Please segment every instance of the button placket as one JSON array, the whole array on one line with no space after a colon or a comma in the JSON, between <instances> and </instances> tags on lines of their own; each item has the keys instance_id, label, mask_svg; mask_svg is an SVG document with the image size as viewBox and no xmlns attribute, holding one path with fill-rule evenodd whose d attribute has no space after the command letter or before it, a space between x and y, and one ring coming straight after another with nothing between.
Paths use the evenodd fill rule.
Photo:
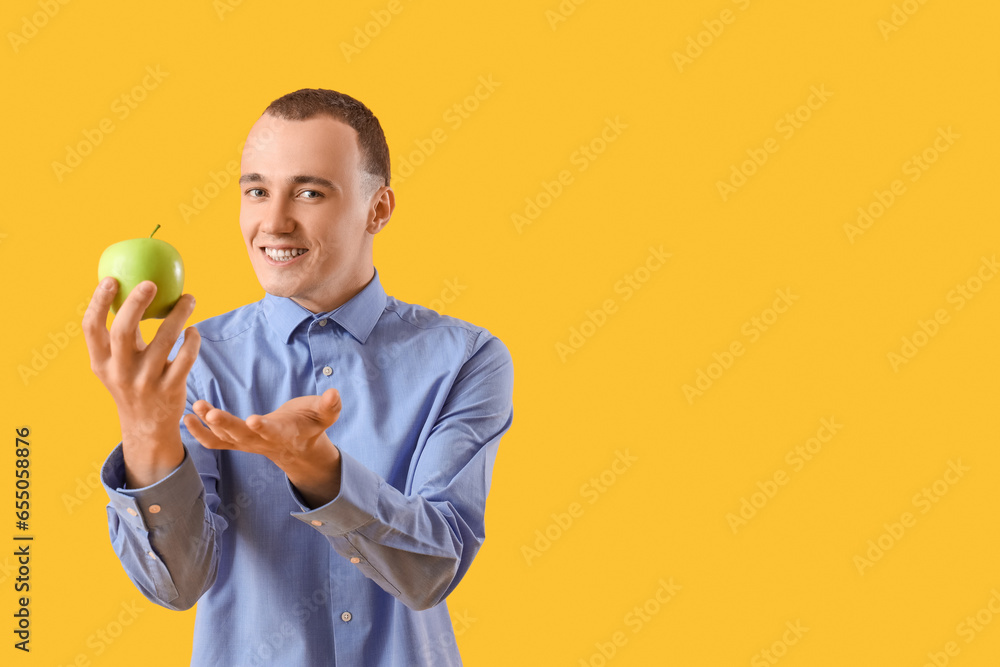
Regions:
<instances>
[{"instance_id":1,"label":"button placket","mask_svg":"<svg viewBox=\"0 0 1000 667\"><path fill-rule=\"evenodd\" d=\"M310 350L313 359L323 377L318 379L319 388L330 386L322 382L323 378L329 378L334 374L334 368L336 357L336 341L337 331L332 327L327 326L331 321L327 318L312 321L316 326L329 329L321 332L318 328L312 328L310 338Z\"/></svg>"}]
</instances>

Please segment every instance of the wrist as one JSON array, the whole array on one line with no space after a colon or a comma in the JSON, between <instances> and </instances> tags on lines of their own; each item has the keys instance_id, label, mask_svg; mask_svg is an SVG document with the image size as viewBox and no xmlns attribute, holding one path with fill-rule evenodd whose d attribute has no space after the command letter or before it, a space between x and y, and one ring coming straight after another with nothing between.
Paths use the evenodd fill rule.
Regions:
<instances>
[{"instance_id":1,"label":"wrist","mask_svg":"<svg viewBox=\"0 0 1000 667\"><path fill-rule=\"evenodd\" d=\"M183 462L185 455L184 446L180 436L179 428L175 427L173 431L145 431L141 429L129 429L123 424L122 435L122 448L125 470L125 480L128 488L142 488L153 484L167 476Z\"/></svg>"},{"instance_id":2,"label":"wrist","mask_svg":"<svg viewBox=\"0 0 1000 667\"><path fill-rule=\"evenodd\" d=\"M325 443L318 443L305 456L297 458L293 462L280 466L308 506L314 508L327 504L339 495L341 478L341 461L339 450L324 434Z\"/></svg>"}]
</instances>

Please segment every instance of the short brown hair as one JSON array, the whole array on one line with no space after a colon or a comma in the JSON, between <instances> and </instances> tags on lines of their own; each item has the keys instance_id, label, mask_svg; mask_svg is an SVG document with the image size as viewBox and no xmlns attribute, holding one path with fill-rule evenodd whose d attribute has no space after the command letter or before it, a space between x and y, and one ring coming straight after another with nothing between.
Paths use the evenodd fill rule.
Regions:
<instances>
[{"instance_id":1,"label":"short brown hair","mask_svg":"<svg viewBox=\"0 0 1000 667\"><path fill-rule=\"evenodd\" d=\"M378 120L370 109L358 100L340 92L326 89L312 89L306 88L289 93L271 102L263 113L287 120L306 120L325 113L357 130L363 170L383 182L376 184L372 191L383 185L389 185L391 172L389 151L384 133Z\"/></svg>"}]
</instances>

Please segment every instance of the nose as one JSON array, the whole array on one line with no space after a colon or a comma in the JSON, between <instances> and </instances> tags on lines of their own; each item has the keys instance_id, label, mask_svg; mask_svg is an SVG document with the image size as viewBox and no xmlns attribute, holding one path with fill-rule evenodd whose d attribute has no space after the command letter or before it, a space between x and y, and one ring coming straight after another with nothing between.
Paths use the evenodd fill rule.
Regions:
<instances>
[{"instance_id":1,"label":"nose","mask_svg":"<svg viewBox=\"0 0 1000 667\"><path fill-rule=\"evenodd\" d=\"M294 229L296 224L291 214L291 207L283 198L275 197L270 200L262 209L261 213L262 217L260 225L260 231L276 236L291 233Z\"/></svg>"}]
</instances>

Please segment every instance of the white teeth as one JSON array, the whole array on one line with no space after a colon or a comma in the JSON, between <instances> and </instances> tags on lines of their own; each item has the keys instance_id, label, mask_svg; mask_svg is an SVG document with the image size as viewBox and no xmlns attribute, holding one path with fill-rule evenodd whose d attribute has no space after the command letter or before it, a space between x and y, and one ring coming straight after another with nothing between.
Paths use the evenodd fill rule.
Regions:
<instances>
[{"instance_id":1,"label":"white teeth","mask_svg":"<svg viewBox=\"0 0 1000 667\"><path fill-rule=\"evenodd\" d=\"M270 259L277 261L288 261L299 255L305 253L306 249L299 248L293 249L282 249L264 248L265 252Z\"/></svg>"}]
</instances>

